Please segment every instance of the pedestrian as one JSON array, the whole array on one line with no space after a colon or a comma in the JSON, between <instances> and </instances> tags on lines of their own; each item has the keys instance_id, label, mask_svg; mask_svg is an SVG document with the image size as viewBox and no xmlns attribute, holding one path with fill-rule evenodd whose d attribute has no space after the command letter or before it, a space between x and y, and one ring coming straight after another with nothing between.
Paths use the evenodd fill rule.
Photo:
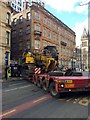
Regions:
<instances>
[{"instance_id":1,"label":"pedestrian","mask_svg":"<svg viewBox=\"0 0 90 120\"><path fill-rule=\"evenodd\" d=\"M8 72L8 67L6 65L5 72L5 77L6 81L8 77L7 70Z\"/></svg>"},{"instance_id":2,"label":"pedestrian","mask_svg":"<svg viewBox=\"0 0 90 120\"><path fill-rule=\"evenodd\" d=\"M71 68L67 68L65 74L65 76L71 76L72 74L72 69Z\"/></svg>"},{"instance_id":3,"label":"pedestrian","mask_svg":"<svg viewBox=\"0 0 90 120\"><path fill-rule=\"evenodd\" d=\"M11 77L11 68L9 66L8 73L8 78Z\"/></svg>"}]
</instances>

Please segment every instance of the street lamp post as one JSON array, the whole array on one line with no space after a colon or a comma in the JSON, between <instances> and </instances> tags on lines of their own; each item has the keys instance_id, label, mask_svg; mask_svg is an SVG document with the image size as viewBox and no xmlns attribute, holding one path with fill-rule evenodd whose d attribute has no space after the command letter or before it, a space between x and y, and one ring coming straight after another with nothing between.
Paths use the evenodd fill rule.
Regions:
<instances>
[{"instance_id":1,"label":"street lamp post","mask_svg":"<svg viewBox=\"0 0 90 120\"><path fill-rule=\"evenodd\" d=\"M75 55L75 49L73 52L73 56L71 61L72 65L71 63L72 69L72 71L75 67L75 63L74 65L75 61L74 63Z\"/></svg>"}]
</instances>

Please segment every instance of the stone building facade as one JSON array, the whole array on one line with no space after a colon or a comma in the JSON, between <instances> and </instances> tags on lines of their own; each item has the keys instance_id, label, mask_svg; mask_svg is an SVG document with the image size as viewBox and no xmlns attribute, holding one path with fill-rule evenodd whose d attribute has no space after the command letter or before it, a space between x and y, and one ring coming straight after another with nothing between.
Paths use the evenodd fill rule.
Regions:
<instances>
[{"instance_id":1,"label":"stone building facade","mask_svg":"<svg viewBox=\"0 0 90 120\"><path fill-rule=\"evenodd\" d=\"M82 45L81 49L82 59L82 69L86 70L85 69L87 70L90 69L90 37L89 32L87 32L86 28L84 28L83 33L81 39Z\"/></svg>"},{"instance_id":2,"label":"stone building facade","mask_svg":"<svg viewBox=\"0 0 90 120\"><path fill-rule=\"evenodd\" d=\"M5 67L10 65L10 42L11 28L11 14L12 10L10 6L5 2L1 2L0 5L0 11L4 11L2 12L0 12L0 57L1 61L0 59L0 65L1 71L0 72L2 73L2 77L4 77L5 73Z\"/></svg>"}]
</instances>

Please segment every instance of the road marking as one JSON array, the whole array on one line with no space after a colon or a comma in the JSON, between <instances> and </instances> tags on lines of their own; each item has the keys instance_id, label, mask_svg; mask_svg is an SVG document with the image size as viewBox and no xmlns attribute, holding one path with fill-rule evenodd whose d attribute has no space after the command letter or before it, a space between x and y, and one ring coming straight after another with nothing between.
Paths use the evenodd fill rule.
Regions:
<instances>
[{"instance_id":1,"label":"road marking","mask_svg":"<svg viewBox=\"0 0 90 120\"><path fill-rule=\"evenodd\" d=\"M5 90L5 92L14 91L12 90L17 90L19 88L12 88L14 89Z\"/></svg>"},{"instance_id":2,"label":"road marking","mask_svg":"<svg viewBox=\"0 0 90 120\"><path fill-rule=\"evenodd\" d=\"M47 98L48 97L43 97L39 99L38 99L32 102L35 103L40 102L41 101Z\"/></svg>"},{"instance_id":3,"label":"road marking","mask_svg":"<svg viewBox=\"0 0 90 120\"><path fill-rule=\"evenodd\" d=\"M26 82L21 82L23 83L19 83L10 85L7 86L13 86L23 84L24 83L28 83Z\"/></svg>"},{"instance_id":4,"label":"road marking","mask_svg":"<svg viewBox=\"0 0 90 120\"><path fill-rule=\"evenodd\" d=\"M28 85L26 86L20 87L7 90L3 91L5 92L9 92L14 90L21 89L31 86L33 85Z\"/></svg>"},{"instance_id":5,"label":"road marking","mask_svg":"<svg viewBox=\"0 0 90 120\"><path fill-rule=\"evenodd\" d=\"M0 117L3 117L8 115L16 111L16 109L14 109L12 110L7 112L2 114L1 116L0 114Z\"/></svg>"},{"instance_id":6,"label":"road marking","mask_svg":"<svg viewBox=\"0 0 90 120\"><path fill-rule=\"evenodd\" d=\"M73 102L74 104L79 102L82 98L75 98L75 101Z\"/></svg>"},{"instance_id":7,"label":"road marking","mask_svg":"<svg viewBox=\"0 0 90 120\"><path fill-rule=\"evenodd\" d=\"M89 102L90 101L86 98L81 99L78 103L79 103L79 104L84 106L88 106Z\"/></svg>"},{"instance_id":8,"label":"road marking","mask_svg":"<svg viewBox=\"0 0 90 120\"><path fill-rule=\"evenodd\" d=\"M29 85L25 86L19 87L19 89L22 89L33 85Z\"/></svg>"},{"instance_id":9,"label":"road marking","mask_svg":"<svg viewBox=\"0 0 90 120\"><path fill-rule=\"evenodd\" d=\"M65 101L68 102L74 99L72 98L68 99Z\"/></svg>"},{"instance_id":10,"label":"road marking","mask_svg":"<svg viewBox=\"0 0 90 120\"><path fill-rule=\"evenodd\" d=\"M43 102L44 101L50 99L48 98L53 98L51 96L47 94L47 95L42 96L38 98L27 102L17 106L12 109L5 112L3 113L5 114L0 115L0 117L4 117L7 118L12 116L25 110L30 109L30 107L34 106ZM7 116L6 117L6 115L7 115Z\"/></svg>"}]
</instances>

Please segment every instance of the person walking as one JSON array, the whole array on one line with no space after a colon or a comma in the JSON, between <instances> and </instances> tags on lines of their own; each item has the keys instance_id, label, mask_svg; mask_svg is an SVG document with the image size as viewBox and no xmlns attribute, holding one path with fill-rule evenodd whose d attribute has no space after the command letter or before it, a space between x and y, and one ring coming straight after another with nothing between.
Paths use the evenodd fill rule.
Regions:
<instances>
[{"instance_id":1,"label":"person walking","mask_svg":"<svg viewBox=\"0 0 90 120\"><path fill-rule=\"evenodd\" d=\"M8 77L7 70L8 72L8 67L6 65L5 72L5 77L6 81Z\"/></svg>"}]
</instances>

